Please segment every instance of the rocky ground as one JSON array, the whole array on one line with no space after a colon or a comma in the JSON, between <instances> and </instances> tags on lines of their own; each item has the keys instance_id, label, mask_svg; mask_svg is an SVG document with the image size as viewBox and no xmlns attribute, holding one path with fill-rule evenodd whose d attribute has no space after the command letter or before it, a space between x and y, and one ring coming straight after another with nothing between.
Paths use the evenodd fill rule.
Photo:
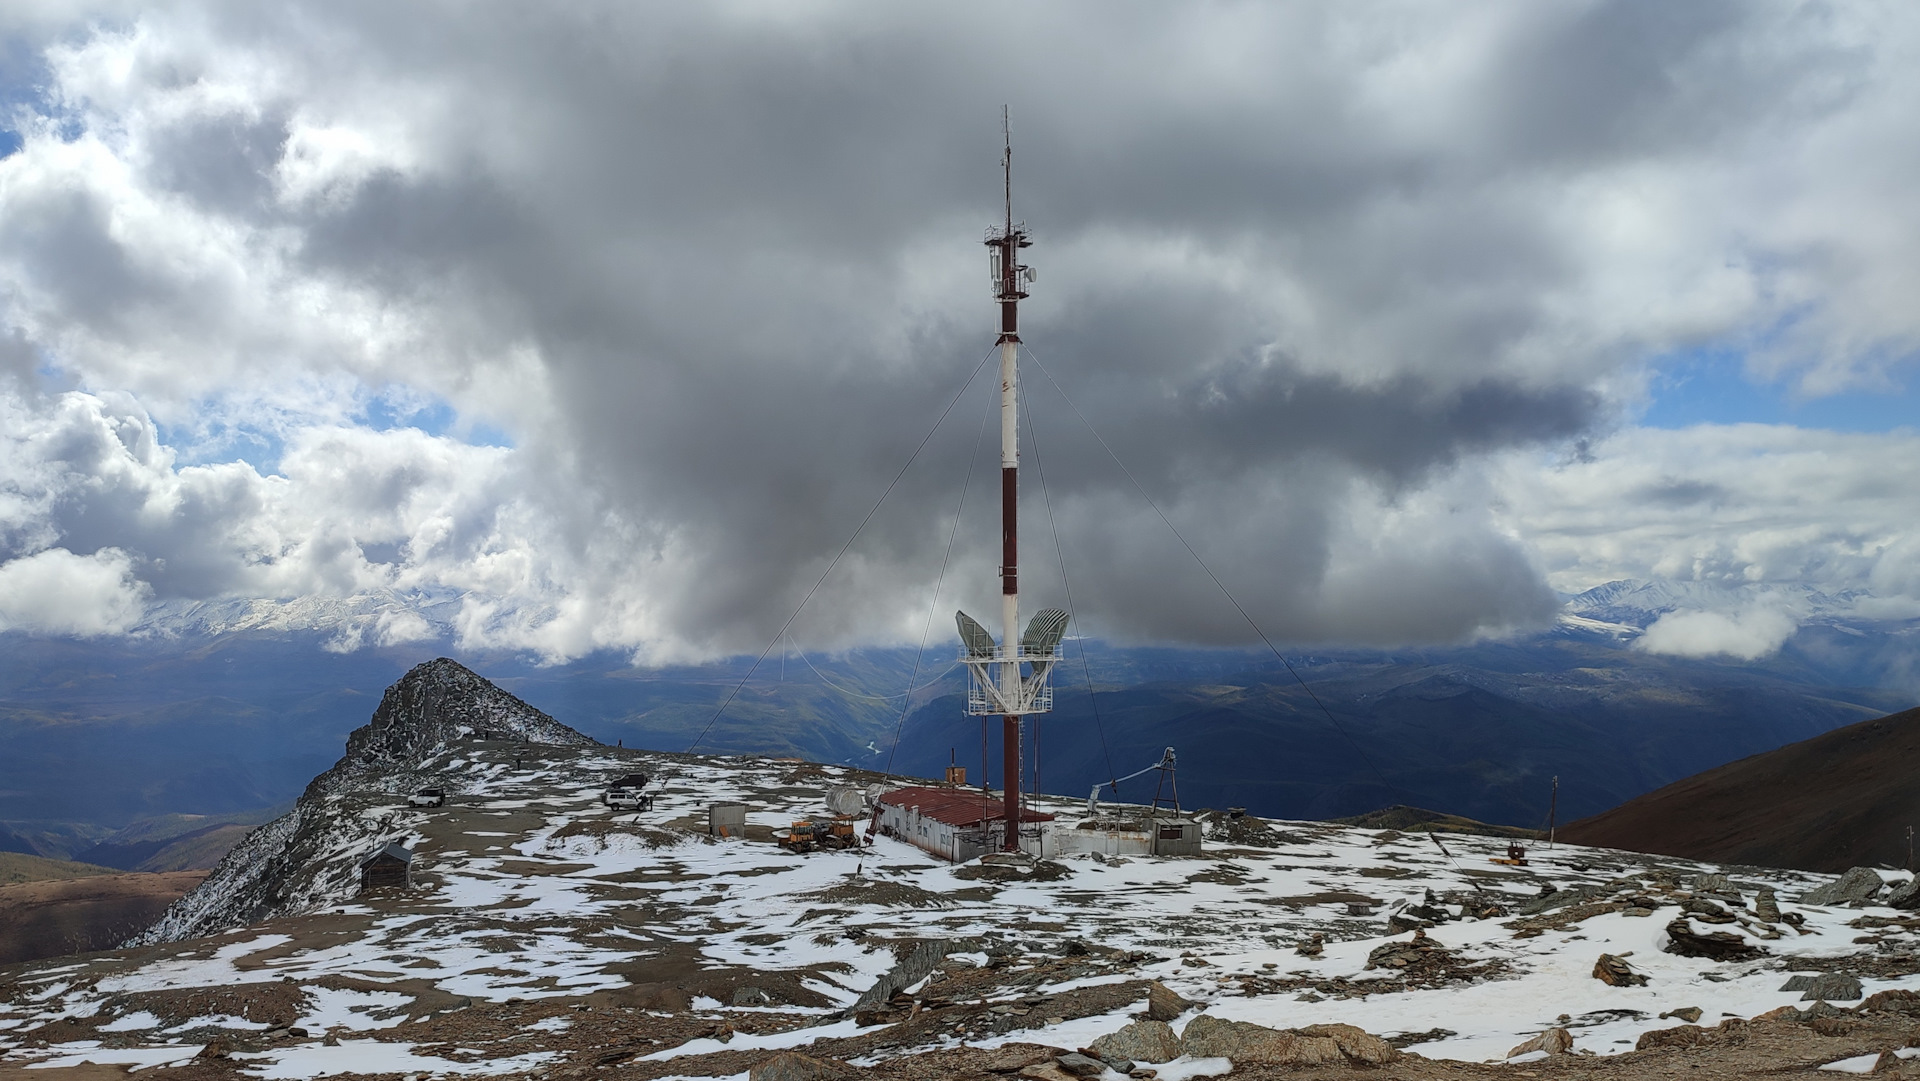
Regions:
<instances>
[{"instance_id":1,"label":"rocky ground","mask_svg":"<svg viewBox=\"0 0 1920 1081\"><path fill-rule=\"evenodd\" d=\"M1506 840L1207 816L1207 853L1191 859L1070 857L1044 864L952 867L894 839L857 851L792 854L769 843L776 829L821 812L828 789L878 777L788 760L667 756L580 744L484 739L445 725L434 741L382 737L408 749L330 772L288 820L263 828L163 921L147 946L0 968L0 1076L222 1078L497 1076L555 1078L1026 1077L1204 1077L1707 1077L1845 1070L1920 1075L1920 1010L1920 922L1906 874L1857 871L1841 879L1567 847L1533 849L1526 867L1498 865ZM415 852L411 887L359 894L356 863L391 840ZM651 811L612 814L598 800L609 780L638 770L656 775ZM716 800L750 805L745 837L707 837L705 811ZM409 808L404 793L425 782L449 789L447 807ZM1047 806L1070 826L1077 807L1062 799Z\"/></svg>"}]
</instances>

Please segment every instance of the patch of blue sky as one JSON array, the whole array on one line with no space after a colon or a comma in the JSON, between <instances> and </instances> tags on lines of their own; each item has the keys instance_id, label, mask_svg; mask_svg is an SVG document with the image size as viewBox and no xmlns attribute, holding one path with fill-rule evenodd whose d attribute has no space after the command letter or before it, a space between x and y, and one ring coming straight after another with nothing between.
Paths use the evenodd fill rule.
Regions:
<instances>
[{"instance_id":1,"label":"patch of blue sky","mask_svg":"<svg viewBox=\"0 0 1920 1081\"><path fill-rule=\"evenodd\" d=\"M1651 401L1638 422L1645 427L1676 429L1703 424L1761 423L1850 432L1880 432L1920 426L1920 397L1900 371L1893 372L1894 388L1877 391L1851 391L1819 397L1801 397L1787 381L1768 383L1747 374L1742 353L1725 348L1679 353L1658 361L1650 390Z\"/></svg>"},{"instance_id":2,"label":"patch of blue sky","mask_svg":"<svg viewBox=\"0 0 1920 1081\"><path fill-rule=\"evenodd\" d=\"M0 159L4 159L20 150L24 141L22 136L17 132L0 128Z\"/></svg>"},{"instance_id":3,"label":"patch of blue sky","mask_svg":"<svg viewBox=\"0 0 1920 1081\"><path fill-rule=\"evenodd\" d=\"M185 466L244 461L262 474L278 473L285 446L284 439L276 432L266 428L242 424L231 424L218 420L204 420L190 428L169 425L155 419L155 429L161 443L174 451L176 465Z\"/></svg>"},{"instance_id":4,"label":"patch of blue sky","mask_svg":"<svg viewBox=\"0 0 1920 1081\"><path fill-rule=\"evenodd\" d=\"M451 403L437 396L421 394L410 389L394 387L370 397L354 419L379 432L399 428L414 428L437 437L453 437L471 445L511 448L514 444L506 433L488 424L463 419Z\"/></svg>"},{"instance_id":5,"label":"patch of blue sky","mask_svg":"<svg viewBox=\"0 0 1920 1081\"><path fill-rule=\"evenodd\" d=\"M389 386L380 393L362 396L351 411L323 416L269 409L261 410L248 417L246 410L233 408L233 403L214 401L201 410L190 425L171 425L155 421L160 441L174 451L177 464L184 466L244 461L265 475L278 472L288 439L308 425L357 424L378 432L415 428L432 436L456 439L471 445L511 448L514 444L507 434L489 425L463 421L455 407L444 399L400 386Z\"/></svg>"}]
</instances>

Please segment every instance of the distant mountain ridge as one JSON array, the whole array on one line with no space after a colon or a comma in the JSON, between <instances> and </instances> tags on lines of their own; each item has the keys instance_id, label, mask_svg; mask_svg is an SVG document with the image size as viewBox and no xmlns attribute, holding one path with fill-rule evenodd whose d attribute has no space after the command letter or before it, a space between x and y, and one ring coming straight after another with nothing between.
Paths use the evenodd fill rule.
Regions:
<instances>
[{"instance_id":1,"label":"distant mountain ridge","mask_svg":"<svg viewBox=\"0 0 1920 1081\"><path fill-rule=\"evenodd\" d=\"M1909 858L1907 828L1920 823L1920 788L1912 780L1920 770L1920 708L1848 726L1697 774L1561 828L1560 837L1570 843L1720 862L1835 872L1862 865L1905 866Z\"/></svg>"}]
</instances>

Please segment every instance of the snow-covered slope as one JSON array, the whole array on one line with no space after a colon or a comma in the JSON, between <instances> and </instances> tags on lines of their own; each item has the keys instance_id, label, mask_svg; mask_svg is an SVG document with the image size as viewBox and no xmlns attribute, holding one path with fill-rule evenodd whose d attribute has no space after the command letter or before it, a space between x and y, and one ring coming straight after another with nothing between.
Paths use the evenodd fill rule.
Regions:
<instances>
[{"instance_id":1,"label":"snow-covered slope","mask_svg":"<svg viewBox=\"0 0 1920 1081\"><path fill-rule=\"evenodd\" d=\"M598 743L500 689L455 661L442 658L418 665L388 689L369 723L350 733L344 757L314 780L289 812L253 832L225 856L205 882L170 907L164 917L129 944L144 945L209 934L269 918L314 910L354 886L355 859L391 840L404 840L409 834L392 807L395 798L432 783L458 794L484 784L489 775L455 760L457 749L480 735L510 744L590 748Z\"/></svg>"},{"instance_id":2,"label":"snow-covered slope","mask_svg":"<svg viewBox=\"0 0 1920 1081\"><path fill-rule=\"evenodd\" d=\"M1156 981L1190 1001L1174 1007L1177 1028L1204 1016L1286 1029L1350 1023L1427 1058L1494 1061L1546 1028L1565 1027L1579 1050L1609 1056L1699 1010L1703 1025L1813 1004L1786 986L1796 972L1858 981L1858 994L1920 989L1920 920L1898 909L1803 899L1829 877L1569 847L1535 848L1526 867L1497 864L1506 840L1209 816L1206 855L1187 859L1072 857L1037 866L950 866L888 837L863 850L792 855L767 842L776 829L821 813L829 787L879 781L874 774L789 760L672 756L600 746L437 663L413 672L292 814L264 828L136 949L0 971L0 1066L179 1062L219 1039L245 1077L305 1077L328 1073L579 1073L618 1062L622 1076L739 1076L781 1047L869 1064L904 1056L960 1056L1019 1042L1075 1049L1128 1024ZM392 839L415 851L412 888L358 896L354 865ZM637 770L659 777L652 811L614 814L598 801L607 780ZM706 810L725 800L749 805L746 837L708 837ZM454 793L446 808L409 808L404 792L431 779ZM1621 959L1645 984L1613 987L1593 976L1602 953ZM1807 1033L1817 1052L1836 1059L1873 1050L1863 1045ZM529 741L460 739L480 726L517 731ZM1042 800L1070 828L1081 804ZM1165 1075L1198 1077L1206 1060L1190 1059Z\"/></svg>"}]
</instances>

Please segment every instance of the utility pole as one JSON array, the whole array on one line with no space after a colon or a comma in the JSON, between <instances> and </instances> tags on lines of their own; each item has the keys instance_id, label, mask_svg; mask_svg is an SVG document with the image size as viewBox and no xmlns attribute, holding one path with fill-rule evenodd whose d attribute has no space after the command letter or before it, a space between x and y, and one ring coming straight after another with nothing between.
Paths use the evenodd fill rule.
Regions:
<instances>
[{"instance_id":1,"label":"utility pole","mask_svg":"<svg viewBox=\"0 0 1920 1081\"><path fill-rule=\"evenodd\" d=\"M1550 849L1554 846L1555 830L1555 824L1557 812L1557 796L1559 784L1559 779L1557 775L1552 778L1552 793L1550 801L1550 807L1548 828Z\"/></svg>"}]
</instances>

